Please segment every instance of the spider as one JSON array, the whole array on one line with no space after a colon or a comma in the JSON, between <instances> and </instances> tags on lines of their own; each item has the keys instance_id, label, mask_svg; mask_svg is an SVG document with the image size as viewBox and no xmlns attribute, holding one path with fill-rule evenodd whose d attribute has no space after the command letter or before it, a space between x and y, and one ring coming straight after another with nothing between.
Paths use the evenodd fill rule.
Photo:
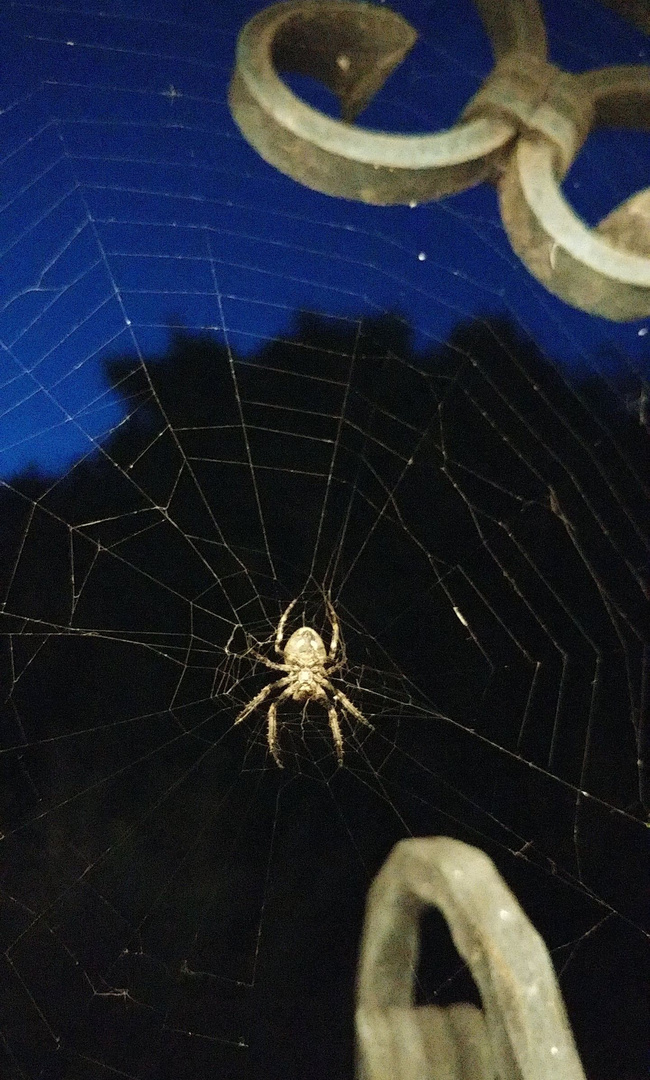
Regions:
<instances>
[{"instance_id":1,"label":"spider","mask_svg":"<svg viewBox=\"0 0 650 1080\"><path fill-rule=\"evenodd\" d=\"M339 765L343 764L343 739L336 706L337 702L350 715L371 729L372 725L344 694L333 686L329 677L346 663L344 651L339 649L340 631L338 620L331 602L326 600L332 633L328 652L320 635L312 627L304 626L294 631L282 649L282 642L288 618L298 599L289 604L279 620L274 643L275 652L284 659L282 663L271 660L253 649L253 655L270 669L286 673L286 675L267 685L241 710L234 723L240 723L265 701L274 691L280 691L278 698L269 704L267 716L267 740L269 749L277 765L282 769L277 737L277 706L284 699L291 698L298 702L318 701L327 711L330 728Z\"/></svg>"}]
</instances>

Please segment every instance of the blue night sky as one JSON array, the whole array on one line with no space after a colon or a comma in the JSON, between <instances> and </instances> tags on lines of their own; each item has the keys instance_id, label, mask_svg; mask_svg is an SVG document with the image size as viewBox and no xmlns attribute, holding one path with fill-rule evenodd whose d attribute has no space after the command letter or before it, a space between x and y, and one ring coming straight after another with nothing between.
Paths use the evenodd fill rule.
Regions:
<instances>
[{"instance_id":1,"label":"blue night sky","mask_svg":"<svg viewBox=\"0 0 650 1080\"><path fill-rule=\"evenodd\" d=\"M618 325L569 308L535 281L514 256L500 222L495 191L487 185L416 209L374 207L338 200L306 189L268 166L245 142L228 113L227 94L238 30L263 5L258 2L158 0L73 0L65 5L12 3L5 8L0 93L0 472L7 478L29 466L51 473L67 468L124 418L124 406L108 387L102 362L117 355L152 357L166 350L171 324L224 336L239 353L252 353L269 337L288 332L296 309L356 317L396 310L414 326L419 349L444 341L458 321L493 314L508 315L550 358L572 369L615 372L618 365L648 370L647 321ZM422 35L410 56L361 119L367 126L397 131L435 131L450 125L492 67L490 44L469 0L439 3L396 0L394 5ZM552 61L573 72L607 64L650 62L648 39L612 14L586 0L553 0L544 4ZM575 208L592 224L648 181L650 153L648 133L606 131L590 136L564 187Z\"/></svg>"}]
</instances>

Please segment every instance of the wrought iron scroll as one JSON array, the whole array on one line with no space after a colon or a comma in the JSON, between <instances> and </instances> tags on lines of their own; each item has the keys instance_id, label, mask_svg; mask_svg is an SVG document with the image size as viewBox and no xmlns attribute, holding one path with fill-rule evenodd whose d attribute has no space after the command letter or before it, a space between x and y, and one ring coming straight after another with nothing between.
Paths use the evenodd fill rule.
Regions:
<instances>
[{"instance_id":1,"label":"wrought iron scroll","mask_svg":"<svg viewBox=\"0 0 650 1080\"><path fill-rule=\"evenodd\" d=\"M456 193L485 180L496 184L503 222L512 247L530 271L549 290L571 305L612 320L623 321L650 316L650 187L636 193L591 230L570 207L559 186L593 127L604 126L650 129L650 65L613 66L573 75L548 62L546 32L537 0L474 0L495 52L495 67L452 128L432 134L406 135L376 132L353 123L414 45L418 35L406 20L389 9L357 0L289 0L262 10L244 26L238 38L236 64L229 92L230 111L245 137L267 162L307 186L328 194L374 204L421 203ZM305 73L325 84L340 100L342 121L332 119L300 100L278 76L282 71Z\"/></svg>"}]
</instances>

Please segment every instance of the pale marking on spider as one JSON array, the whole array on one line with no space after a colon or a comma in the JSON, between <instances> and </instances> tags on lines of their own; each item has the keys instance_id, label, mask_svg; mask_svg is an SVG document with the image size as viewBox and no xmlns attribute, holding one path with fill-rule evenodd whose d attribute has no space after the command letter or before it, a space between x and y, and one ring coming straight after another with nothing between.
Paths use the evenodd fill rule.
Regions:
<instances>
[{"instance_id":1,"label":"pale marking on spider","mask_svg":"<svg viewBox=\"0 0 650 1080\"><path fill-rule=\"evenodd\" d=\"M339 649L341 629L331 601L326 601L332 633L328 651L321 636L311 627L303 626L292 633L283 649L282 643L287 620L298 599L294 599L285 610L279 621L274 642L275 652L283 658L283 662L272 661L255 650L251 650L254 656L267 667L287 674L264 687L240 712L235 720L235 725L243 721L275 691L280 691L277 699L269 704L267 715L267 741L270 752L279 768L283 768L279 750L277 732L277 707L282 700L290 698L298 702L318 701L327 712L329 724L339 765L343 764L343 740L336 703L351 716L373 730L373 726L342 691L333 686L329 677L343 666L346 658L343 649Z\"/></svg>"}]
</instances>

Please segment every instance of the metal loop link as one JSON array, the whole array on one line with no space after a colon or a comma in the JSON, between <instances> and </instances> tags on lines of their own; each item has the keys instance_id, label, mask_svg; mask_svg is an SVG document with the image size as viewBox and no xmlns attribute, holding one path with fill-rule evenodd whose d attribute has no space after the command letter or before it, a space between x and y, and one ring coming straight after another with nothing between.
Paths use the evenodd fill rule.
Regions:
<instances>
[{"instance_id":1,"label":"metal loop link","mask_svg":"<svg viewBox=\"0 0 650 1080\"><path fill-rule=\"evenodd\" d=\"M258 13L241 29L229 98L232 115L246 138L268 162L300 182L321 192L374 204L420 203L456 193L487 179L497 185L502 218L512 246L532 274L552 292L581 309L619 322L650 315L650 187L627 200L592 231L570 208L559 186L592 128L601 125L650 129L650 66L614 66L573 76L548 62L545 30L537 0L474 0L493 45L496 66L450 130L424 135L400 135L367 130L352 123L415 44L417 33L402 17L385 8L354 0L286 0ZM332 120L296 97L279 77L277 71L300 72L322 81L340 100L343 121Z\"/></svg>"},{"instance_id":2,"label":"metal loop link","mask_svg":"<svg viewBox=\"0 0 650 1080\"><path fill-rule=\"evenodd\" d=\"M462 113L462 120L493 116L510 122L520 134L542 137L553 147L555 167L559 177L565 175L587 137L593 121L594 107L589 97L582 92L579 78L564 72L544 59L518 50L513 50L498 62L477 93Z\"/></svg>"}]
</instances>

